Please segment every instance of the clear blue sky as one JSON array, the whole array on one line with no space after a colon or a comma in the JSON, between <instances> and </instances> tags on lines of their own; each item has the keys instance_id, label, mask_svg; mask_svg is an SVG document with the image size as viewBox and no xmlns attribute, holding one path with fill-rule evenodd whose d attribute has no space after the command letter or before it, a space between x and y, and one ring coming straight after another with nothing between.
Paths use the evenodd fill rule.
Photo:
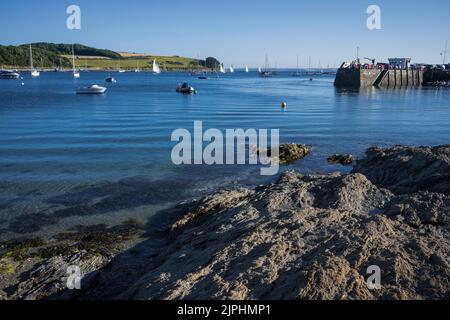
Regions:
<instances>
[{"instance_id":1,"label":"clear blue sky","mask_svg":"<svg viewBox=\"0 0 450 320\"><path fill-rule=\"evenodd\" d=\"M227 64L257 66L264 64L264 54L268 54L272 67L277 60L278 67L293 67L296 63L296 55L300 56L301 66L307 66L307 56L312 56L313 64L317 66L319 58L323 66L335 64L356 57L356 47L360 46L361 56L382 59L394 56L411 57L416 62L442 63L441 54L446 40L450 40L450 0L429 0L425 1L409 0L315 0L311 1L295 0L229 0L225 1L209 0L166 0L162 1L134 0L39 0L17 0L12 1L1 1L0 44L19 44L42 41L64 43L79 43L112 50L196 57L214 56ZM66 7L71 4L80 5L82 13L82 30L76 31L66 29ZM382 30L369 31L366 27L366 9L371 4L380 5L382 12Z\"/></svg>"}]
</instances>

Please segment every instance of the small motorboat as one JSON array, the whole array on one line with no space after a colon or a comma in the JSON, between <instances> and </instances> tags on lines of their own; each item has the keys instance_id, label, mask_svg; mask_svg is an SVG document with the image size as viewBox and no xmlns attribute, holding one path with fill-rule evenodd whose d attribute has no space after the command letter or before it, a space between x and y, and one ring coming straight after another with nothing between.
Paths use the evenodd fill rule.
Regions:
<instances>
[{"instance_id":1,"label":"small motorboat","mask_svg":"<svg viewBox=\"0 0 450 320\"><path fill-rule=\"evenodd\" d=\"M209 78L206 76L199 76L198 79L202 80L206 80Z\"/></svg>"},{"instance_id":2,"label":"small motorboat","mask_svg":"<svg viewBox=\"0 0 450 320\"><path fill-rule=\"evenodd\" d=\"M76 89L76 93L79 94L102 94L106 92L107 88L99 86L95 84L85 87L81 87Z\"/></svg>"},{"instance_id":3,"label":"small motorboat","mask_svg":"<svg viewBox=\"0 0 450 320\"><path fill-rule=\"evenodd\" d=\"M106 82L111 83L116 83L117 82L115 78L111 76L110 75L107 79L106 77Z\"/></svg>"},{"instance_id":4,"label":"small motorboat","mask_svg":"<svg viewBox=\"0 0 450 320\"><path fill-rule=\"evenodd\" d=\"M182 83L184 84L179 85L176 89L177 92L181 93L190 94L197 93L197 91L186 82Z\"/></svg>"},{"instance_id":5,"label":"small motorboat","mask_svg":"<svg viewBox=\"0 0 450 320\"><path fill-rule=\"evenodd\" d=\"M5 70L1 71L0 72L0 79L18 79L20 78L20 74L16 72L12 71Z\"/></svg>"}]
</instances>

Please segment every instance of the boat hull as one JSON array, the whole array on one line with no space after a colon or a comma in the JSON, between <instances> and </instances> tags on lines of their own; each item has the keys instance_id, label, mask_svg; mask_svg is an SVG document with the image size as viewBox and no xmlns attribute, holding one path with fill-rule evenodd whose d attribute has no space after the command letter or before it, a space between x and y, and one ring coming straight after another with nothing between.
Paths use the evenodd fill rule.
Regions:
<instances>
[{"instance_id":1,"label":"boat hull","mask_svg":"<svg viewBox=\"0 0 450 320\"><path fill-rule=\"evenodd\" d=\"M76 91L77 94L103 94L106 92L107 88L103 87L90 87L86 88L77 88Z\"/></svg>"},{"instance_id":2,"label":"boat hull","mask_svg":"<svg viewBox=\"0 0 450 320\"><path fill-rule=\"evenodd\" d=\"M13 80L18 79L20 78L20 74L16 73L11 73L7 72L9 73L1 73L0 75L0 79L9 80Z\"/></svg>"}]
</instances>

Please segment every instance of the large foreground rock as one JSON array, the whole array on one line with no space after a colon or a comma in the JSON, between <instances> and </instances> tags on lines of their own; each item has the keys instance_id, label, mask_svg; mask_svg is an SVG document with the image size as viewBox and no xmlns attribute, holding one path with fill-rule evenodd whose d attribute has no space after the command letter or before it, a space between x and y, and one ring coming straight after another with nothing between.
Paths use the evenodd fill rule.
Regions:
<instances>
[{"instance_id":1,"label":"large foreground rock","mask_svg":"<svg viewBox=\"0 0 450 320\"><path fill-rule=\"evenodd\" d=\"M129 288L115 297L123 299L437 299L450 299L449 233L450 198L448 180L441 178L447 175L449 147L427 148L396 147L391 149L371 149L367 160L361 161L352 174L317 175L305 176L295 172L285 173L275 184L250 190L223 191L183 207L185 213L169 225L167 238L169 243L153 258L159 263L150 265ZM370 266L378 266L381 270L381 290L371 290L367 285L367 271ZM369 178L357 171L365 172Z\"/></svg>"}]
</instances>

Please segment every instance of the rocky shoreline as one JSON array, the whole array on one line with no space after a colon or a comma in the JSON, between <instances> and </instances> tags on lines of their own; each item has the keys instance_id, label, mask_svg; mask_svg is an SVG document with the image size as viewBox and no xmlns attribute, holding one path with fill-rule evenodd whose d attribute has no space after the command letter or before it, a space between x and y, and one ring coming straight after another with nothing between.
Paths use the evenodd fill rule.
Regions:
<instances>
[{"instance_id":1,"label":"rocky shoreline","mask_svg":"<svg viewBox=\"0 0 450 320\"><path fill-rule=\"evenodd\" d=\"M414 147L370 148L365 159L357 161L350 174L305 175L292 171L283 174L275 183L251 189L221 190L202 199L180 204L177 208L162 213L145 227L131 222L118 227L71 231L52 243L33 242L4 244L0 256L0 299L450 299L449 234L450 200L450 145L434 147ZM74 291L64 290L64 279L67 265L79 265L83 275L82 290ZM381 290L367 287L368 269L376 265L381 271Z\"/></svg>"}]
</instances>

